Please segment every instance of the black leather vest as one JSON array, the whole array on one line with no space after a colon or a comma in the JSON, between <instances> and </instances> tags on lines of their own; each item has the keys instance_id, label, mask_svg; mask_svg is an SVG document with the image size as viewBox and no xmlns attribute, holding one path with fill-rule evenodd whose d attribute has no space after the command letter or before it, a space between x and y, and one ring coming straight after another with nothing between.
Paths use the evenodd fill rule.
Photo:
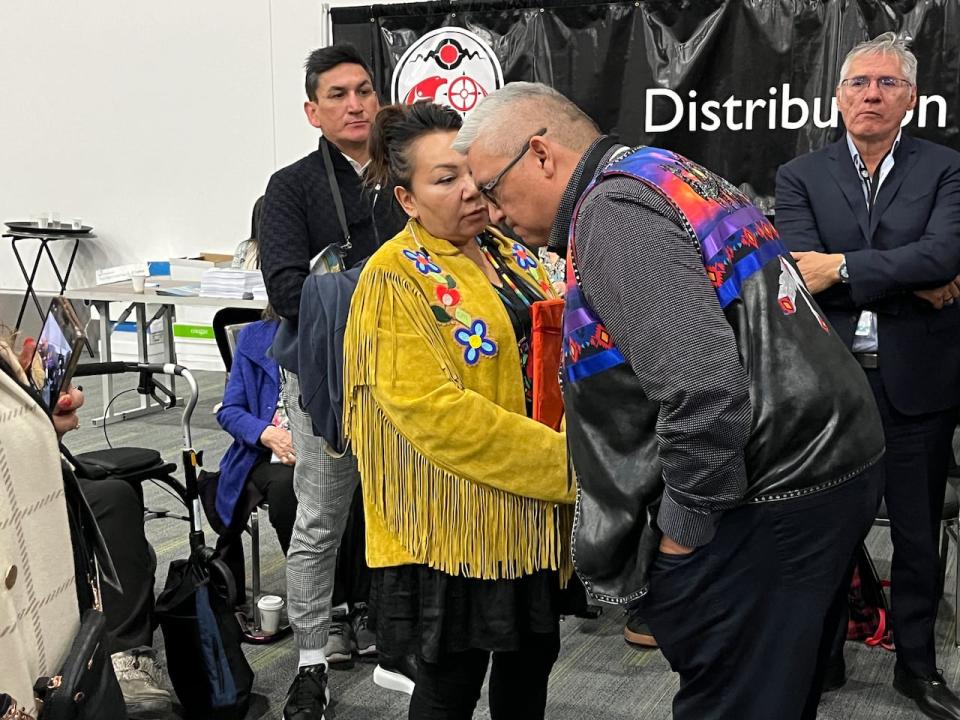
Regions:
<instances>
[{"instance_id":1,"label":"black leather vest","mask_svg":"<svg viewBox=\"0 0 960 720\"><path fill-rule=\"evenodd\" d=\"M753 413L751 435L745 450L748 485L743 502L784 501L837 486L867 469L881 457L885 441L873 395L862 370L820 312L770 223L731 184L681 156L654 148L641 148L607 167L581 197L585 197L599 182L613 174L631 177L660 193L675 207L693 244L697 247L737 342L741 360L748 373ZM661 534L656 522L663 485L656 429L659 404L646 397L637 378L586 301L576 270L576 212L569 237L567 304L564 323L564 393L570 454L579 487L573 534L573 555L578 574L594 598L612 603L628 603L646 593L648 570L657 552Z\"/></svg>"}]
</instances>

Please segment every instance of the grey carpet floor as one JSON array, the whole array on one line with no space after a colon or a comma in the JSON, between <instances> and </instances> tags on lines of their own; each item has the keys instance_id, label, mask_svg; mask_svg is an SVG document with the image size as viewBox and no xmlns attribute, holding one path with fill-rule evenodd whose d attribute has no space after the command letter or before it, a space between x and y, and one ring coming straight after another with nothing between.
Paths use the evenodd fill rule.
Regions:
<instances>
[{"instance_id":1,"label":"grey carpet floor","mask_svg":"<svg viewBox=\"0 0 960 720\"><path fill-rule=\"evenodd\" d=\"M671 699L678 683L661 655L655 651L638 651L626 645L622 638L623 614L609 607L598 620L567 619L562 625L562 652L551 678L547 717L556 720L588 718L592 720L665 719L671 717ZM819 717L829 720L896 720L919 717L917 710L890 687L894 661L893 653L847 642L848 683L842 690L825 696ZM357 663L351 669L332 670L330 684L335 703L327 715L328 720L405 719L407 696L380 689L372 683L372 665ZM268 646L245 646L246 654L256 674L254 689L256 696L248 718L281 718L284 695L297 666L297 651L290 637ZM107 431L114 446L154 447L167 459L178 463L181 445L180 414L178 409L109 425ZM223 374L198 372L202 397L192 423L195 449L204 451L204 466L215 469L230 441L217 425L212 410L222 395ZM951 561L937 629L939 662L950 685L960 688L960 653L954 646L955 573L952 566L955 549L951 544ZM157 590L161 589L169 561L187 556L187 525L181 521L168 519L147 522L147 535L158 555ZM102 413L100 383L89 377L84 381L87 403L81 414L83 426L65 438L74 453L106 447L103 429L93 427L90 420ZM266 517L261 521L263 590L285 594L284 559ZM888 573L890 550L888 530L876 528L868 541L882 576ZM176 502L161 489L146 486L147 507L177 510ZM116 408L132 407L137 396L131 393L115 401ZM475 717L489 718L486 701L483 697ZM163 639L158 630L154 641L162 656ZM117 390L135 385L134 379L118 382ZM784 647L785 658L791 648Z\"/></svg>"}]
</instances>

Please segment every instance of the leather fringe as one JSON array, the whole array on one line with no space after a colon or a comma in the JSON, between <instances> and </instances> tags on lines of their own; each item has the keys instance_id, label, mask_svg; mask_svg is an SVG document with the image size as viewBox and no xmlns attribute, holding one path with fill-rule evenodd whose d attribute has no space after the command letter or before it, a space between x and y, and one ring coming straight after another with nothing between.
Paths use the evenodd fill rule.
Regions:
<instances>
[{"instance_id":1,"label":"leather fringe","mask_svg":"<svg viewBox=\"0 0 960 720\"><path fill-rule=\"evenodd\" d=\"M393 301L404 303L404 297L416 298L420 290L397 274L378 271L366 279L374 285L355 295L351 313L364 320L351 324L344 345L356 349L344 362L345 405L344 428L351 438L359 466L365 503L379 514L389 531L418 562L449 574L484 579L515 578L545 569L558 570L564 586L574 571L570 551L573 508L508 493L457 476L426 458L403 436L375 400L372 390L377 373L375 346L380 312L394 313ZM462 389L463 382L444 351L445 344L435 319L419 307L406 307L447 377ZM398 292L384 286L396 283ZM389 298L390 307L384 307L384 298Z\"/></svg>"}]
</instances>

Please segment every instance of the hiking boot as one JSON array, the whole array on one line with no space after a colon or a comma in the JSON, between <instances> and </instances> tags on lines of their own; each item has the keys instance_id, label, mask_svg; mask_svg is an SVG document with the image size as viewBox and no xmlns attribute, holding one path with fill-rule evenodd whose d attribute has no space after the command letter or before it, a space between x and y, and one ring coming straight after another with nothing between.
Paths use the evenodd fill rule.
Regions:
<instances>
[{"instance_id":1,"label":"hiking boot","mask_svg":"<svg viewBox=\"0 0 960 720\"><path fill-rule=\"evenodd\" d=\"M354 647L353 629L348 614L344 611L335 609L332 614L329 627L327 642L324 646L323 650L328 662L332 665L346 663L351 661Z\"/></svg>"},{"instance_id":2,"label":"hiking boot","mask_svg":"<svg viewBox=\"0 0 960 720\"><path fill-rule=\"evenodd\" d=\"M385 689L402 692L408 695L412 695L415 686L417 670L416 657L412 655L408 655L397 658L389 658L381 656L378 666L374 669L373 679L375 684Z\"/></svg>"},{"instance_id":3,"label":"hiking boot","mask_svg":"<svg viewBox=\"0 0 960 720\"><path fill-rule=\"evenodd\" d=\"M324 720L324 713L330 699L326 664L318 664L299 668L298 672L287 693L283 713L284 720Z\"/></svg>"},{"instance_id":4,"label":"hiking boot","mask_svg":"<svg viewBox=\"0 0 960 720\"><path fill-rule=\"evenodd\" d=\"M155 659L155 652L150 648L138 648L132 650L113 654L111 658L116 676L121 689L129 717L144 720L149 720L169 717L172 712L171 696L169 692L161 687L162 672Z\"/></svg>"},{"instance_id":5,"label":"hiking boot","mask_svg":"<svg viewBox=\"0 0 960 720\"><path fill-rule=\"evenodd\" d=\"M354 611L352 619L352 627L355 646L359 655L361 660L372 661L377 661L376 637L374 632L368 628L368 612L366 604L357 604Z\"/></svg>"}]
</instances>

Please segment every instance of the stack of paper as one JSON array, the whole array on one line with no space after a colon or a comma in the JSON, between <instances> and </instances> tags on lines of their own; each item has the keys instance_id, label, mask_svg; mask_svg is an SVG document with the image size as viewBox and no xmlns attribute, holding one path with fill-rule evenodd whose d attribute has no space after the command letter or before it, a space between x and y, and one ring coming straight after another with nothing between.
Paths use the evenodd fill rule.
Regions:
<instances>
[{"instance_id":1,"label":"stack of paper","mask_svg":"<svg viewBox=\"0 0 960 720\"><path fill-rule=\"evenodd\" d=\"M95 275L97 285L109 284L122 281L129 281L132 273L137 272L142 273L146 273L148 269L146 263L138 263L97 269Z\"/></svg>"},{"instance_id":2,"label":"stack of paper","mask_svg":"<svg viewBox=\"0 0 960 720\"><path fill-rule=\"evenodd\" d=\"M200 285L200 296L242 299L266 299L266 292L261 272L257 270L242 270L226 268L212 268L203 272Z\"/></svg>"}]
</instances>

